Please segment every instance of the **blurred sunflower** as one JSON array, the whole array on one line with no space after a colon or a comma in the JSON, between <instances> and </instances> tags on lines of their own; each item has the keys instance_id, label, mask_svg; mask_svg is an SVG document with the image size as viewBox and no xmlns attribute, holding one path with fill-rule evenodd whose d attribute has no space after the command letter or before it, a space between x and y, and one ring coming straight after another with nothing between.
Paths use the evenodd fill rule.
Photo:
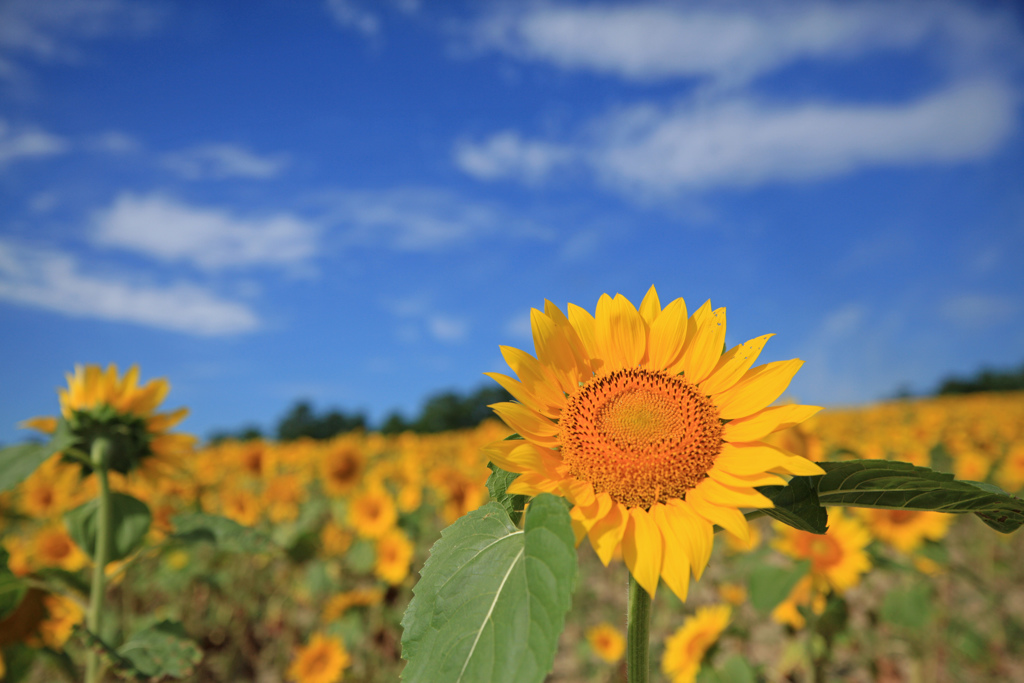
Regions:
<instances>
[{"instance_id":1,"label":"blurred sunflower","mask_svg":"<svg viewBox=\"0 0 1024 683\"><path fill-rule=\"evenodd\" d=\"M696 678L705 654L713 646L727 626L731 616L731 608L728 604L699 608L693 617L688 618L680 628L666 640L661 670L671 679L672 683L692 683Z\"/></svg>"},{"instance_id":2,"label":"blurred sunflower","mask_svg":"<svg viewBox=\"0 0 1024 683\"><path fill-rule=\"evenodd\" d=\"M339 638L318 633L312 636L307 645L298 649L292 663L287 672L287 679L296 683L334 683L341 680L344 669L351 665L351 659L345 648L343 641Z\"/></svg>"},{"instance_id":3,"label":"blurred sunflower","mask_svg":"<svg viewBox=\"0 0 1024 683\"><path fill-rule=\"evenodd\" d=\"M937 541L946 536L954 515L933 511L876 509L870 508L856 508L856 513L864 520L873 536L904 553L911 553L923 544L925 540Z\"/></svg>"},{"instance_id":4,"label":"blurred sunflower","mask_svg":"<svg viewBox=\"0 0 1024 683\"><path fill-rule=\"evenodd\" d=\"M603 622L587 630L586 638L592 649L599 658L608 663L615 663L621 659L625 650L625 639L621 632L608 622Z\"/></svg>"},{"instance_id":5,"label":"blurred sunflower","mask_svg":"<svg viewBox=\"0 0 1024 683\"><path fill-rule=\"evenodd\" d=\"M826 534L816 534L799 530L777 522L772 523L778 534L772 545L779 551L792 558L800 560L807 559L811 561L810 573L819 583L823 582L838 594L859 583L862 574L866 573L872 566L866 550L872 538L867 529L855 519L833 510L829 512L829 527Z\"/></svg>"},{"instance_id":6,"label":"blurred sunflower","mask_svg":"<svg viewBox=\"0 0 1024 683\"><path fill-rule=\"evenodd\" d=\"M356 496L350 501L348 515L349 524L361 538L378 538L394 526L397 520L397 510L394 502L389 493L381 486L377 485Z\"/></svg>"},{"instance_id":7,"label":"blurred sunflower","mask_svg":"<svg viewBox=\"0 0 1024 683\"><path fill-rule=\"evenodd\" d=\"M383 600L384 591L378 588L370 589L356 589L337 594L328 600L321 615L321 619L325 622L334 621L341 618L351 607L364 607L378 604Z\"/></svg>"},{"instance_id":8,"label":"blurred sunflower","mask_svg":"<svg viewBox=\"0 0 1024 683\"><path fill-rule=\"evenodd\" d=\"M98 365L76 365L74 374L67 374L68 389L58 389L62 416L75 436L74 447L88 454L95 439L103 436L112 442L110 469L124 474L141 466L149 470L174 464L194 447L195 436L168 432L188 414L187 407L168 413L155 412L170 390L167 379L155 379L140 387L138 366L134 365L120 378L116 364L110 364L105 371ZM55 433L58 423L57 417L38 417L24 421L22 425L47 433ZM92 469L83 465L88 472Z\"/></svg>"},{"instance_id":9,"label":"blurred sunflower","mask_svg":"<svg viewBox=\"0 0 1024 683\"><path fill-rule=\"evenodd\" d=\"M754 487L785 482L777 474L810 475L823 473L815 463L760 440L772 433L796 425L821 409L813 406L793 405L769 407L782 393L803 362L795 359L751 367L770 335L761 336L723 353L726 323L725 309L712 310L709 301L690 316L681 297L662 309L655 287L651 287L638 309L622 295L601 295L594 315L570 303L567 316L550 302L530 314L537 357L507 346L500 349L518 378L487 372L518 401L493 404L494 411L525 440L498 441L485 452L498 467L520 474L508 491L519 494L557 493L575 504L571 512L578 541L586 536L605 565L619 548L634 579L653 596L660 577L681 600L686 598L690 573L699 579L710 557L715 524L746 540L750 531L740 508L769 508L773 504Z\"/></svg>"},{"instance_id":10,"label":"blurred sunflower","mask_svg":"<svg viewBox=\"0 0 1024 683\"><path fill-rule=\"evenodd\" d=\"M359 484L366 467L366 456L358 447L357 442L349 435L336 437L327 445L326 454L320 461L321 472L324 489L329 496L346 496Z\"/></svg>"},{"instance_id":11,"label":"blurred sunflower","mask_svg":"<svg viewBox=\"0 0 1024 683\"><path fill-rule=\"evenodd\" d=\"M376 558L374 570L374 575L391 585L400 584L408 575L414 547L404 532L398 528L393 528L379 538L376 545Z\"/></svg>"}]
</instances>

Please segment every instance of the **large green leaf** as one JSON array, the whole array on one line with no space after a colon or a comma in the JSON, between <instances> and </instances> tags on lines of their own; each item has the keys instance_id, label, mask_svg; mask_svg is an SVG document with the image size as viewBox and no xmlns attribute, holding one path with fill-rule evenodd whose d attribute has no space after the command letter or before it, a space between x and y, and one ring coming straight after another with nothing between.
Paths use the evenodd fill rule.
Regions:
<instances>
[{"instance_id":1,"label":"large green leaf","mask_svg":"<svg viewBox=\"0 0 1024 683\"><path fill-rule=\"evenodd\" d=\"M276 547L267 536L251 528L241 525L230 519L216 515L203 513L185 513L172 516L172 523L177 532L173 538L183 542L207 542L215 544L221 550L250 554L270 551Z\"/></svg>"},{"instance_id":2,"label":"large green leaf","mask_svg":"<svg viewBox=\"0 0 1024 683\"><path fill-rule=\"evenodd\" d=\"M135 634L117 650L118 654L130 663L135 670L149 677L169 677L181 679L191 675L203 656L202 649L188 636L179 622L163 621Z\"/></svg>"},{"instance_id":3,"label":"large green leaf","mask_svg":"<svg viewBox=\"0 0 1024 683\"><path fill-rule=\"evenodd\" d=\"M30 475L44 462L56 453L60 453L74 444L74 438L65 421L61 418L58 422L57 429L48 442L40 444L34 443L26 443L8 447L0 450L0 492L11 489Z\"/></svg>"},{"instance_id":4,"label":"large green leaf","mask_svg":"<svg viewBox=\"0 0 1024 683\"><path fill-rule=\"evenodd\" d=\"M785 486L765 486L757 489L774 502L775 508L764 509L765 513L775 519L797 529L817 534L826 534L828 518L826 509L820 505L815 484L819 477L795 477Z\"/></svg>"},{"instance_id":5,"label":"large green leaf","mask_svg":"<svg viewBox=\"0 0 1024 683\"><path fill-rule=\"evenodd\" d=\"M817 492L820 505L827 505L917 510L932 510L949 513L974 513L988 525L1000 532L1009 533L1024 525L1024 500L1016 498L990 485L953 479L953 475L906 463L882 460L860 460L819 464L827 473L818 478Z\"/></svg>"},{"instance_id":6,"label":"large green leaf","mask_svg":"<svg viewBox=\"0 0 1024 683\"><path fill-rule=\"evenodd\" d=\"M129 495L115 492L110 494L111 513L113 532L108 561L114 561L125 558L140 546L150 528L151 516L149 508L145 503ZM99 501L93 500L67 513L64 518L70 535L77 545L85 551L90 557L94 557L96 538Z\"/></svg>"},{"instance_id":7,"label":"large green leaf","mask_svg":"<svg viewBox=\"0 0 1024 683\"><path fill-rule=\"evenodd\" d=\"M507 487L520 475L503 470L490 461L487 466L492 472L486 483L492 501L496 502L502 506L509 516L513 524L518 525L527 501L528 497L524 495L507 493Z\"/></svg>"},{"instance_id":8,"label":"large green leaf","mask_svg":"<svg viewBox=\"0 0 1024 683\"><path fill-rule=\"evenodd\" d=\"M527 512L523 531L514 526L502 506L494 502L466 515L444 530L421 574L403 621L403 657L409 661L401 676L405 681L431 683L529 683L542 681L550 670L576 581L577 568L574 538L568 513L561 500L547 493L534 498Z\"/></svg>"}]
</instances>

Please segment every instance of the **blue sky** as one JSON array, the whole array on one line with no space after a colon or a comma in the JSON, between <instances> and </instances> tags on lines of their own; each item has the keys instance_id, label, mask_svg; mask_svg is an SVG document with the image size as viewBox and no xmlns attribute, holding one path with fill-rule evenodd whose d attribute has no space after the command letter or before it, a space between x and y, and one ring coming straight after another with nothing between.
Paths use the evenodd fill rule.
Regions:
<instances>
[{"instance_id":1,"label":"blue sky","mask_svg":"<svg viewBox=\"0 0 1024 683\"><path fill-rule=\"evenodd\" d=\"M0 442L18 440L17 420L57 411L55 389L75 363L140 363L144 378L167 376L173 387L166 406L192 408L184 428L206 437L213 429L272 424L298 397L382 419L392 409L414 415L428 395L443 389L471 390L486 382L484 371L504 371L499 344L532 349L527 316L546 299L593 308L600 294L621 292L637 304L652 283L663 296L728 308L730 345L774 331L762 359L804 358L790 393L803 402L837 406L880 399L904 386L926 392L944 375L1024 362L1024 135L1022 131L1024 12L1008 3L920 2L473 3L394 1L176 3L132 0L3 0L0 17Z\"/></svg>"}]
</instances>

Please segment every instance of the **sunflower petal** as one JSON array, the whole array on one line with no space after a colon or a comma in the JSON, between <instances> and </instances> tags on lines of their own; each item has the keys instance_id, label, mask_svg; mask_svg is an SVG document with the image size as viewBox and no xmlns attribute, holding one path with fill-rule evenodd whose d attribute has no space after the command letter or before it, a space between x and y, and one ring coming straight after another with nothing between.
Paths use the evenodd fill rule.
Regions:
<instances>
[{"instance_id":1,"label":"sunflower petal","mask_svg":"<svg viewBox=\"0 0 1024 683\"><path fill-rule=\"evenodd\" d=\"M720 468L713 468L706 473L713 479L724 485L734 487L753 487L777 485L785 485L787 482L776 474L765 472L742 476L733 474Z\"/></svg>"},{"instance_id":2,"label":"sunflower petal","mask_svg":"<svg viewBox=\"0 0 1024 683\"><path fill-rule=\"evenodd\" d=\"M709 502L698 487L688 491L686 500L699 515L742 539L745 543L749 543L749 524L740 510L735 507L725 507Z\"/></svg>"},{"instance_id":3,"label":"sunflower petal","mask_svg":"<svg viewBox=\"0 0 1024 683\"><path fill-rule=\"evenodd\" d=\"M688 593L690 570L689 541L677 534L676 525L671 524L666 517L667 506L658 503L651 507L651 512L662 536L664 549L662 558L661 577L669 588L680 600L685 601Z\"/></svg>"},{"instance_id":4,"label":"sunflower petal","mask_svg":"<svg viewBox=\"0 0 1024 683\"><path fill-rule=\"evenodd\" d=\"M663 540L657 525L648 512L640 508L631 508L629 512L629 518L622 541L624 561L637 582L653 597L657 589L662 563Z\"/></svg>"},{"instance_id":5,"label":"sunflower petal","mask_svg":"<svg viewBox=\"0 0 1024 683\"><path fill-rule=\"evenodd\" d=\"M713 479L707 478L702 481L687 494L688 498L693 491L700 491L699 495L703 496L708 502L723 506L757 508L761 509L774 507L773 502L765 496L751 487L745 487L735 488L721 484Z\"/></svg>"},{"instance_id":6,"label":"sunflower petal","mask_svg":"<svg viewBox=\"0 0 1024 683\"><path fill-rule=\"evenodd\" d=\"M637 367L646 353L647 331L645 322L631 302L619 293L613 299L604 293L598 302L595 323L595 337L598 350L605 363L602 369L605 373L621 369Z\"/></svg>"},{"instance_id":7,"label":"sunflower petal","mask_svg":"<svg viewBox=\"0 0 1024 683\"><path fill-rule=\"evenodd\" d=\"M711 373L700 385L705 394L711 395L719 393L734 385L754 363L762 350L766 342L774 334L768 334L748 341L729 350L720 358L715 368Z\"/></svg>"},{"instance_id":8,"label":"sunflower petal","mask_svg":"<svg viewBox=\"0 0 1024 683\"><path fill-rule=\"evenodd\" d=\"M661 313L661 307L659 297L653 284L649 289L641 303L639 310L641 316L650 326Z\"/></svg>"},{"instance_id":9,"label":"sunflower petal","mask_svg":"<svg viewBox=\"0 0 1024 683\"><path fill-rule=\"evenodd\" d=\"M565 406L565 394L560 390L557 377L534 357L527 353L513 347L499 346L503 357L518 378L523 387L535 397L540 405L557 407L559 411Z\"/></svg>"},{"instance_id":10,"label":"sunflower petal","mask_svg":"<svg viewBox=\"0 0 1024 683\"><path fill-rule=\"evenodd\" d=\"M824 473L818 465L811 461L772 445L760 442L750 443L725 443L715 461L715 468L743 477L757 474L768 471L773 472L777 471L798 476L812 476Z\"/></svg>"},{"instance_id":11,"label":"sunflower petal","mask_svg":"<svg viewBox=\"0 0 1024 683\"><path fill-rule=\"evenodd\" d=\"M689 324L685 300L678 298L669 304L651 324L648 345L648 366L655 370L668 368L679 360L687 341L687 332Z\"/></svg>"},{"instance_id":12,"label":"sunflower petal","mask_svg":"<svg viewBox=\"0 0 1024 683\"><path fill-rule=\"evenodd\" d=\"M747 371L735 385L716 395L712 395L712 401L718 406L720 418L730 420L749 416L768 406L780 396L787 387L795 374L803 364L803 360L793 359L792 360L772 362Z\"/></svg>"},{"instance_id":13,"label":"sunflower petal","mask_svg":"<svg viewBox=\"0 0 1024 683\"><path fill-rule=\"evenodd\" d=\"M543 365L551 368L556 377L563 392L570 393L576 390L584 376L582 360L577 355L565 333L553 319L536 309L531 309L531 323L538 361Z\"/></svg>"},{"instance_id":14,"label":"sunflower petal","mask_svg":"<svg viewBox=\"0 0 1024 683\"><path fill-rule=\"evenodd\" d=\"M689 546L690 567L694 578L699 580L710 558L713 546L713 525L695 512L692 506L686 501L678 499L670 499L665 510L667 522L671 525L677 538L684 539Z\"/></svg>"},{"instance_id":15,"label":"sunflower petal","mask_svg":"<svg viewBox=\"0 0 1024 683\"><path fill-rule=\"evenodd\" d=\"M696 333L684 352L682 362L682 370L689 382L693 384L698 384L708 376L716 366L721 356L724 343L726 327L726 317L724 308L719 308L707 315L697 327Z\"/></svg>"},{"instance_id":16,"label":"sunflower petal","mask_svg":"<svg viewBox=\"0 0 1024 683\"><path fill-rule=\"evenodd\" d=\"M555 419L561 414L561 406L548 403L538 398L520 382L506 375L499 373L485 372L484 375L494 380L520 403L549 418Z\"/></svg>"},{"instance_id":17,"label":"sunflower petal","mask_svg":"<svg viewBox=\"0 0 1024 683\"><path fill-rule=\"evenodd\" d=\"M789 428L804 421L820 411L822 407L803 405L782 405L784 406L769 407L747 417L733 420L724 425L722 435L724 441L748 442L757 440L771 433Z\"/></svg>"},{"instance_id":18,"label":"sunflower petal","mask_svg":"<svg viewBox=\"0 0 1024 683\"><path fill-rule=\"evenodd\" d=\"M592 545L601 562L607 567L616 548L620 545L629 517L624 506L614 502L608 513L603 517L595 522L588 533Z\"/></svg>"},{"instance_id":19,"label":"sunflower petal","mask_svg":"<svg viewBox=\"0 0 1024 683\"><path fill-rule=\"evenodd\" d=\"M512 429L523 437L540 445L554 448L558 446L558 426L546 418L540 415L521 404L508 402L502 402L488 406Z\"/></svg>"}]
</instances>

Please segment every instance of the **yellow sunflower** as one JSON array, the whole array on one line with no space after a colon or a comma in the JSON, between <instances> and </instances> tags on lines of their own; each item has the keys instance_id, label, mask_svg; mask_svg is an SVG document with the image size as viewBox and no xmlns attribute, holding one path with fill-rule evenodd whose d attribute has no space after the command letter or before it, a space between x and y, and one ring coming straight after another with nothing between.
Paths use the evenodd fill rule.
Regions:
<instances>
[{"instance_id":1,"label":"yellow sunflower","mask_svg":"<svg viewBox=\"0 0 1024 683\"><path fill-rule=\"evenodd\" d=\"M408 575L414 547L410 540L400 528L393 528L379 538L376 545L376 558L374 570L374 575L391 585L400 584Z\"/></svg>"},{"instance_id":2,"label":"yellow sunflower","mask_svg":"<svg viewBox=\"0 0 1024 683\"><path fill-rule=\"evenodd\" d=\"M681 627L671 636L666 641L661 670L671 679L672 683L692 683L696 678L705 655L728 625L731 615L731 608L728 604L699 608L695 615L687 619Z\"/></svg>"},{"instance_id":3,"label":"yellow sunflower","mask_svg":"<svg viewBox=\"0 0 1024 683\"><path fill-rule=\"evenodd\" d=\"M349 524L361 538L379 538L397 523L397 509L391 496L382 486L376 485L371 487L350 501L348 515Z\"/></svg>"},{"instance_id":4,"label":"yellow sunflower","mask_svg":"<svg viewBox=\"0 0 1024 683\"><path fill-rule=\"evenodd\" d=\"M621 659L625 650L625 639L621 632L609 623L603 622L587 630L586 639L599 658L608 663L615 663Z\"/></svg>"},{"instance_id":5,"label":"yellow sunflower","mask_svg":"<svg viewBox=\"0 0 1024 683\"><path fill-rule=\"evenodd\" d=\"M923 544L925 539L937 541L946 536L954 515L933 511L876 509L870 508L857 508L856 512L865 522L875 537L904 553L911 553Z\"/></svg>"},{"instance_id":6,"label":"yellow sunflower","mask_svg":"<svg viewBox=\"0 0 1024 683\"><path fill-rule=\"evenodd\" d=\"M312 636L307 645L298 649L292 663L287 672L287 679L295 683L334 683L341 680L344 669L351 665L351 660L342 640L339 638L318 633Z\"/></svg>"},{"instance_id":7,"label":"yellow sunflower","mask_svg":"<svg viewBox=\"0 0 1024 683\"><path fill-rule=\"evenodd\" d=\"M870 559L865 550L871 540L871 535L861 523L834 510L829 511L829 527L826 534L816 534L799 530L777 522L772 522L778 534L772 546L792 558L800 560L809 559L811 563L810 574L819 585L830 587L837 593L841 593L858 583L862 574L866 573L871 567Z\"/></svg>"},{"instance_id":8,"label":"yellow sunflower","mask_svg":"<svg viewBox=\"0 0 1024 683\"><path fill-rule=\"evenodd\" d=\"M335 595L328 600L321 615L322 621L327 622L338 620L352 607L365 607L378 604L383 600L384 591L378 588L367 589L356 589Z\"/></svg>"},{"instance_id":9,"label":"yellow sunflower","mask_svg":"<svg viewBox=\"0 0 1024 683\"><path fill-rule=\"evenodd\" d=\"M815 463L760 440L806 419L821 408L801 405L770 406L782 393L803 362L795 359L751 367L770 335L761 336L722 353L726 322L725 309L712 310L709 301L690 316L681 297L662 308L655 287L651 287L638 309L622 295L601 295L594 315L570 303L567 316L552 303L530 313L536 356L504 346L501 353L519 378L487 372L518 401L492 405L496 413L524 439L493 443L485 453L502 469L520 474L508 491L519 494L557 493L575 504L571 511L578 542L586 535L603 563L607 564L618 548L635 580L653 596L660 577L681 600L686 598L690 573L699 579L711 554L714 524L746 539L750 531L740 508L769 508L773 504L754 487L785 482L777 474L812 475L823 473Z\"/></svg>"},{"instance_id":10,"label":"yellow sunflower","mask_svg":"<svg viewBox=\"0 0 1024 683\"><path fill-rule=\"evenodd\" d=\"M334 438L327 446L326 454L320 462L320 466L323 485L327 494L331 496L347 496L360 482L366 467L366 456L360 449L356 440L347 435Z\"/></svg>"},{"instance_id":11,"label":"yellow sunflower","mask_svg":"<svg viewBox=\"0 0 1024 683\"><path fill-rule=\"evenodd\" d=\"M147 470L172 464L194 447L195 436L168 432L188 414L187 407L168 413L155 412L170 390L167 379L155 379L140 387L138 367L133 365L121 378L116 364L110 364L105 371L98 365L76 365L74 374L67 374L68 388L58 388L62 416L76 436L76 446L88 453L93 439L103 436L113 441L110 466L113 471L125 473L144 465ZM24 426L52 434L57 429L57 419L53 417L38 417L22 422Z\"/></svg>"}]
</instances>

